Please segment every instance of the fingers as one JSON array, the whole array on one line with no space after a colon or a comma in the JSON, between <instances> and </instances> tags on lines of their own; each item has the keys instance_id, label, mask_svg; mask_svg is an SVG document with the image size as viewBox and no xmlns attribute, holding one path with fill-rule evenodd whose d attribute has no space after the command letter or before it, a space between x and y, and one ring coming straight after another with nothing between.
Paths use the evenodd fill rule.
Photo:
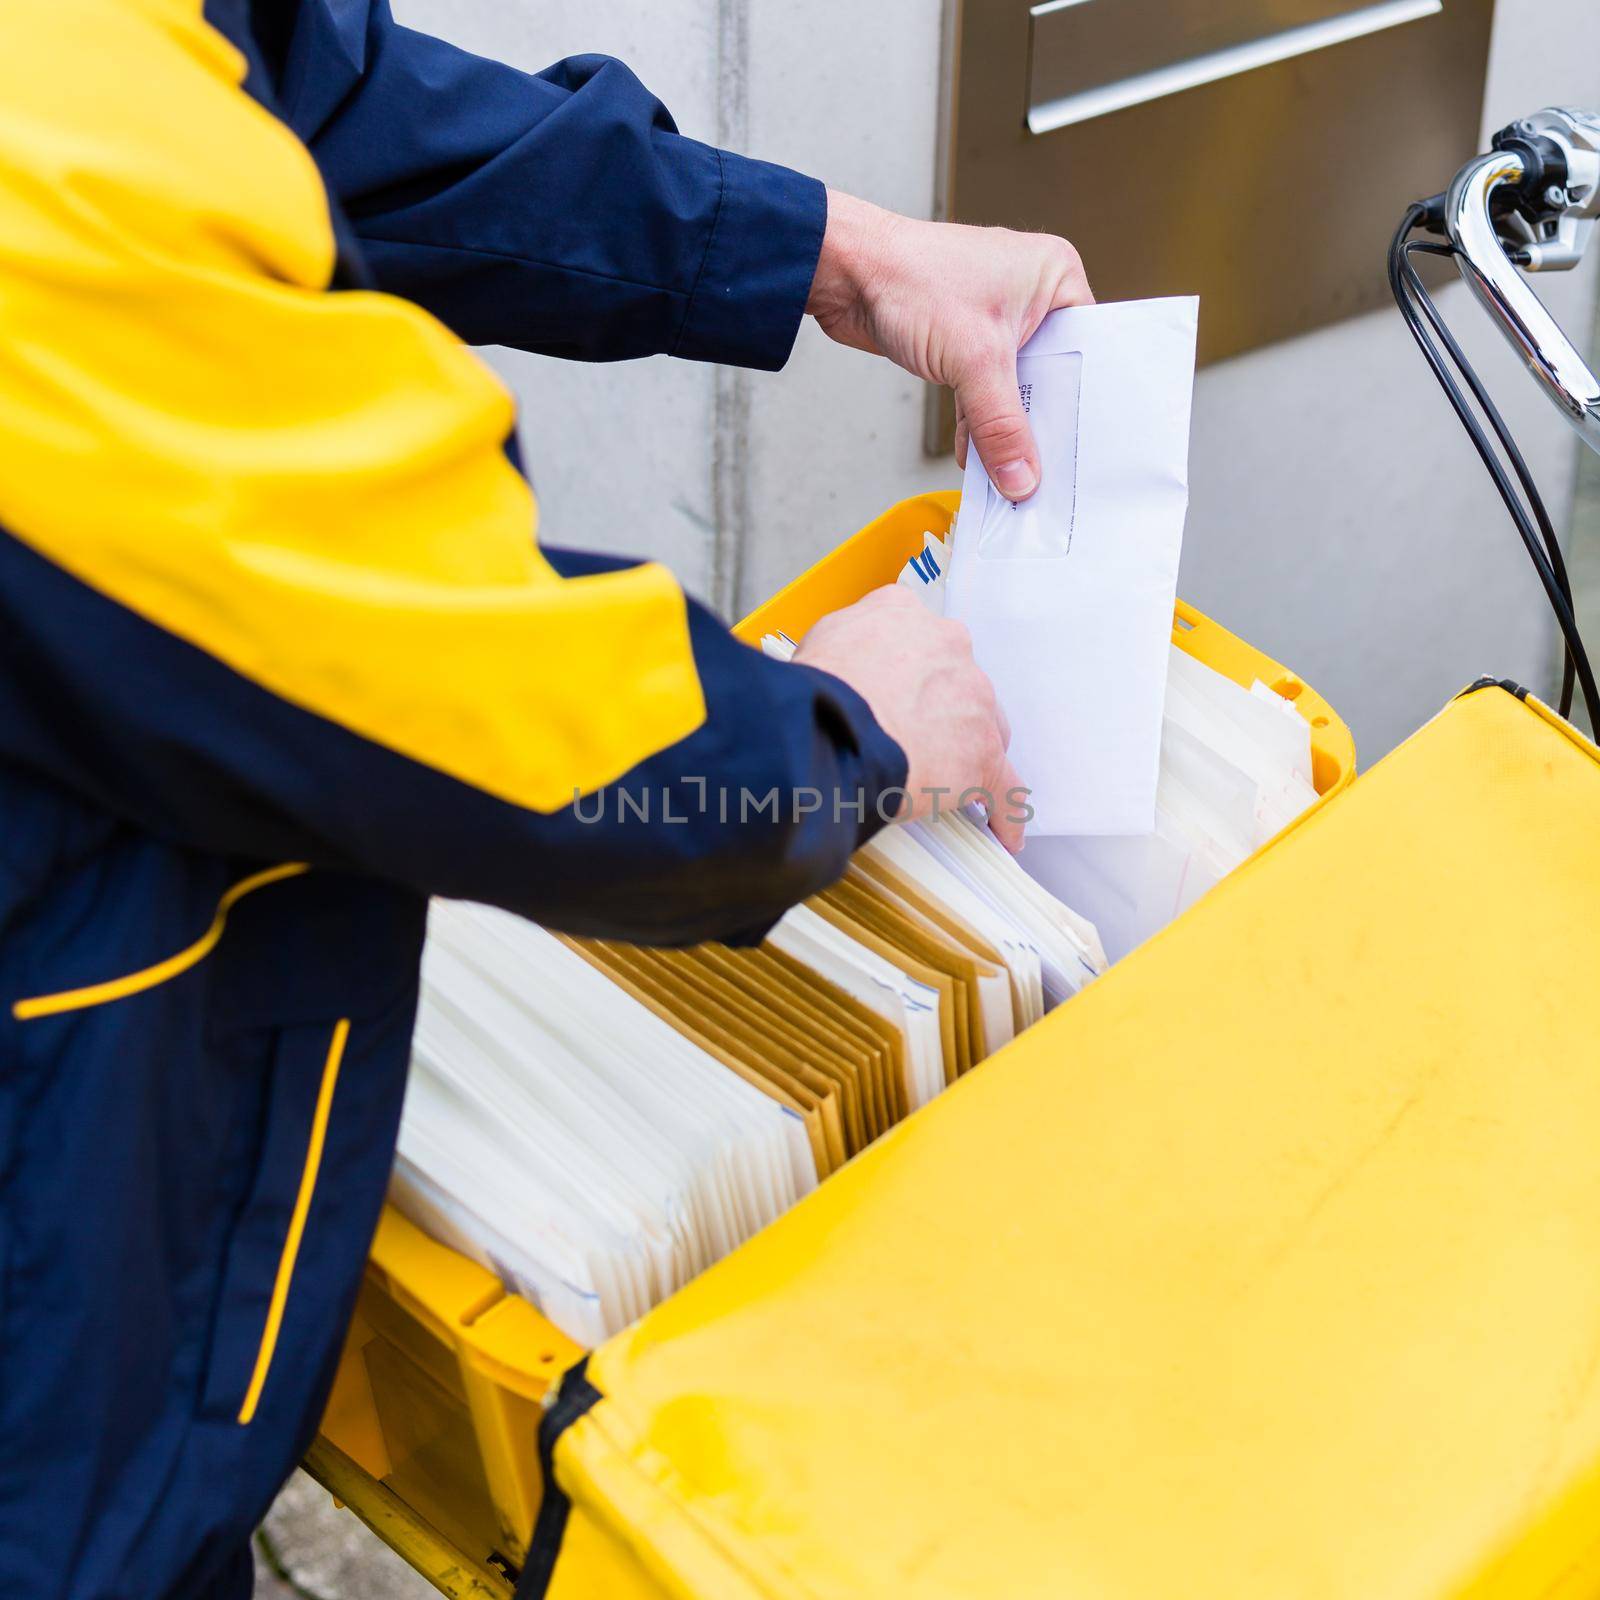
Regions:
<instances>
[{"instance_id":1,"label":"fingers","mask_svg":"<svg viewBox=\"0 0 1600 1600\"><path fill-rule=\"evenodd\" d=\"M1015 349L998 348L979 358L973 378L956 386L956 458L964 471L969 441L976 446L991 480L1006 497L1014 501L1026 499L1037 486L1040 474L1036 448L1017 390ZM1018 331L1020 344L1026 342L1050 310L1093 303L1094 298L1077 251L1066 239L1038 235L1035 244L1042 257L1038 287Z\"/></svg>"},{"instance_id":2,"label":"fingers","mask_svg":"<svg viewBox=\"0 0 1600 1600\"><path fill-rule=\"evenodd\" d=\"M1015 349L1006 344L992 345L971 376L956 387L958 406L966 419L971 445L976 448L991 481L1002 494L1014 501L1026 499L1037 487L1040 475L1036 446L1018 393Z\"/></svg>"},{"instance_id":3,"label":"fingers","mask_svg":"<svg viewBox=\"0 0 1600 1600\"><path fill-rule=\"evenodd\" d=\"M990 790L995 802L989 812L989 827L1001 842L1014 856L1022 851L1025 833L1024 806L1027 796L1016 771L1006 754L1011 741L1011 728L1006 712L998 697L993 696L993 714L1001 745L1001 753L996 764L997 775Z\"/></svg>"},{"instance_id":4,"label":"fingers","mask_svg":"<svg viewBox=\"0 0 1600 1600\"><path fill-rule=\"evenodd\" d=\"M955 385L955 452L957 464L965 471L969 444L975 444L992 482L1013 501L1026 499L1038 485L1040 462L1017 390L1014 349L996 347L976 360L973 378ZM1039 236L1035 248L1044 252L1038 288L1019 330L1019 342L1027 341L1049 310L1095 302L1078 251L1064 238Z\"/></svg>"},{"instance_id":5,"label":"fingers","mask_svg":"<svg viewBox=\"0 0 1600 1600\"><path fill-rule=\"evenodd\" d=\"M1020 854L1023 848L1025 831L1023 808L1026 792L1015 769L1008 759L1002 759L1000 773L993 790L996 802L989 816L989 828L1012 855Z\"/></svg>"}]
</instances>

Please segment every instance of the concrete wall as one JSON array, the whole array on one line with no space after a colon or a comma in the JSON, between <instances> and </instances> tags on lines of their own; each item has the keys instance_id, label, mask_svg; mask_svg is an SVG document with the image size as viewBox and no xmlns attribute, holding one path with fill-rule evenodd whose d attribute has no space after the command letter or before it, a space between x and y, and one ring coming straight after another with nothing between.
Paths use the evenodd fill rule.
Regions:
<instances>
[{"instance_id":1,"label":"concrete wall","mask_svg":"<svg viewBox=\"0 0 1600 1600\"><path fill-rule=\"evenodd\" d=\"M1351 720L1367 760L1401 738L1461 684L1484 670L1542 686L1553 677L1553 633L1536 579L1492 490L1395 314L1383 312L1208 369L1198 382L1183 593L1317 683ZM540 492L546 538L661 557L725 613L741 612L896 497L958 482L952 463L923 456L921 387L885 364L832 345L808 323L784 374L737 374L658 360L592 369L500 351L490 357L520 393L526 452ZM835 185L912 214L930 214L939 89L939 0L813 0L802 6L743 0L396 0L402 19L531 68L580 49L619 54L671 105L684 131L811 171ZM1499 0L1485 127L1550 102L1600 106L1600 7L1591 0ZM1455 287L1442 300L1495 387L1564 529L1570 507L1576 445ZM1574 332L1587 325L1596 265L1540 285Z\"/></svg>"}]
</instances>

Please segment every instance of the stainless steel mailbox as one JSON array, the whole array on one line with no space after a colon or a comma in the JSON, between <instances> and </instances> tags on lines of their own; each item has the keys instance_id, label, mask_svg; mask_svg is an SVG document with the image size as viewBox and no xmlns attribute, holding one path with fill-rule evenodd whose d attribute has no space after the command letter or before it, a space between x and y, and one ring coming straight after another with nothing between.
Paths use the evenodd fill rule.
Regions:
<instances>
[{"instance_id":1,"label":"stainless steel mailbox","mask_svg":"<svg viewBox=\"0 0 1600 1600\"><path fill-rule=\"evenodd\" d=\"M1037 135L1442 12L1442 0L1252 0L1219 5L1215 0L1123 0L1115 5L1079 0L1046 0L1030 7L1028 129Z\"/></svg>"},{"instance_id":2,"label":"stainless steel mailbox","mask_svg":"<svg viewBox=\"0 0 1600 1600\"><path fill-rule=\"evenodd\" d=\"M960 220L1062 232L1080 248L1097 294L1108 299L1193 291L1202 294L1201 360L1214 360L1375 307L1385 300L1384 247L1407 201L1434 188L1477 144L1494 0L1041 0L947 0L948 80L940 160L941 214ZM949 447L948 401L930 407L930 449Z\"/></svg>"}]
</instances>

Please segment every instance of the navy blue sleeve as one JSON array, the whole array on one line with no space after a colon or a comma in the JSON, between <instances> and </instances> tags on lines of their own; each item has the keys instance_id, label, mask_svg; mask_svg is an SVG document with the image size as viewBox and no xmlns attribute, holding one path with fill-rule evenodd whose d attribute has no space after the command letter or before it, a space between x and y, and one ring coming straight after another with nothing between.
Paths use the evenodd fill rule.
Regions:
<instances>
[{"instance_id":1,"label":"navy blue sleeve","mask_svg":"<svg viewBox=\"0 0 1600 1600\"><path fill-rule=\"evenodd\" d=\"M291 860L368 874L421 891L497 904L565 932L667 944L757 941L789 907L841 876L851 853L892 815L907 773L904 753L845 683L817 669L769 660L732 637L710 612L690 601L691 644L707 707L698 730L645 759L617 780L549 814L518 807L281 699L211 656L118 605L0 530L0 766L63 786L109 813L175 843L253 862ZM627 564L610 558L546 549L551 564L570 577Z\"/></svg>"},{"instance_id":2,"label":"navy blue sleeve","mask_svg":"<svg viewBox=\"0 0 1600 1600\"><path fill-rule=\"evenodd\" d=\"M600 56L573 57L533 76L395 24L386 0L302 0L282 62L279 94L285 117L312 150L330 190L351 221L378 287L422 303L469 343L505 345L574 359L608 360L660 354L775 370L787 360L809 292L827 216L822 185L787 169L724 152L680 135L669 113L622 63Z\"/></svg>"},{"instance_id":3,"label":"navy blue sleeve","mask_svg":"<svg viewBox=\"0 0 1600 1600\"><path fill-rule=\"evenodd\" d=\"M839 679L818 669L771 660L736 639L712 612L688 598L692 647L706 702L706 719L698 731L554 816L540 819L550 871L544 891L563 903L527 913L565 931L603 935L608 928L640 942L693 943L712 938L735 944L759 941L786 909L841 877L852 852L882 828L898 805L907 774L906 756L857 694ZM616 558L542 547L556 571L569 578L627 564ZM504 872L504 864L487 855L481 865L485 877Z\"/></svg>"}]
</instances>

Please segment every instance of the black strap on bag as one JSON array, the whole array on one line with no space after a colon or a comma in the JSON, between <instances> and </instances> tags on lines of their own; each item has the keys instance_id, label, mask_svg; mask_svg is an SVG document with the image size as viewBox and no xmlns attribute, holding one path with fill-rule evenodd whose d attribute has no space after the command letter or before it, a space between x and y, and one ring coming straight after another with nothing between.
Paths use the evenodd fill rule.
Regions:
<instances>
[{"instance_id":1,"label":"black strap on bag","mask_svg":"<svg viewBox=\"0 0 1600 1600\"><path fill-rule=\"evenodd\" d=\"M541 1417L538 1435L538 1451L543 1484L543 1494L525 1562L514 1591L514 1600L544 1600L551 1584L571 1508L569 1498L557 1482L554 1467L554 1450L561 1435L585 1414L603 1397L587 1378L587 1354L562 1376L554 1398Z\"/></svg>"},{"instance_id":2,"label":"black strap on bag","mask_svg":"<svg viewBox=\"0 0 1600 1600\"><path fill-rule=\"evenodd\" d=\"M1483 675L1460 691L1454 698L1460 698L1487 688L1498 688L1523 701L1527 699L1529 692L1525 687L1510 679L1498 679L1490 675Z\"/></svg>"}]
</instances>

